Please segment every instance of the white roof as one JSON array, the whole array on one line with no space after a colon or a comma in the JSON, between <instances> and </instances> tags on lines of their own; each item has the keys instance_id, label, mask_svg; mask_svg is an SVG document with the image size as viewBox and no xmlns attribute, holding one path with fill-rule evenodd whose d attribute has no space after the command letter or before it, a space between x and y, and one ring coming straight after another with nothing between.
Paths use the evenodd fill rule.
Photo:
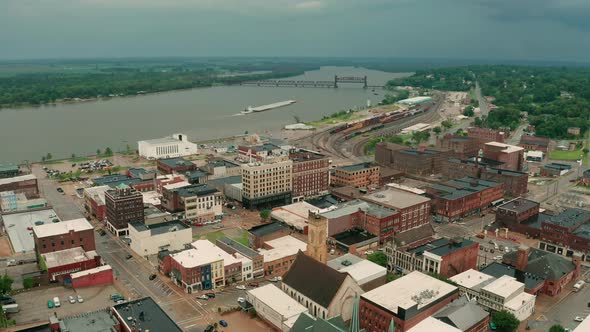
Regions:
<instances>
[{"instance_id":1,"label":"white roof","mask_svg":"<svg viewBox=\"0 0 590 332\"><path fill-rule=\"evenodd\" d=\"M75 248L67 249L58 251L41 254L48 268L58 267L60 266L72 264L79 262L87 261L93 258L97 255L96 251L91 251L85 252L80 246Z\"/></svg>"},{"instance_id":2,"label":"white roof","mask_svg":"<svg viewBox=\"0 0 590 332\"><path fill-rule=\"evenodd\" d=\"M250 296L263 303L271 308L282 316L287 320L295 316L299 316L302 312L307 312L307 308L297 302L273 284L272 283L246 291Z\"/></svg>"},{"instance_id":3,"label":"white roof","mask_svg":"<svg viewBox=\"0 0 590 332\"><path fill-rule=\"evenodd\" d=\"M385 276L387 272L386 268L365 259L361 259L351 254L346 254L338 258L328 261L327 265L340 272L350 274L353 279L360 285L362 285L381 277ZM352 263L347 266L342 264L343 260Z\"/></svg>"},{"instance_id":4,"label":"white roof","mask_svg":"<svg viewBox=\"0 0 590 332\"><path fill-rule=\"evenodd\" d=\"M260 249L258 252L264 256L264 262L268 262L277 260L288 256L295 255L300 250L304 252L307 250L307 243L299 240L289 235L266 242L266 244L272 247L272 249Z\"/></svg>"},{"instance_id":5,"label":"white roof","mask_svg":"<svg viewBox=\"0 0 590 332\"><path fill-rule=\"evenodd\" d=\"M526 155L527 156L539 158L542 158L543 156L543 152L541 151L532 150L525 153Z\"/></svg>"},{"instance_id":6,"label":"white roof","mask_svg":"<svg viewBox=\"0 0 590 332\"><path fill-rule=\"evenodd\" d=\"M517 291L525 285L518 281L513 277L511 277L506 275L499 278L481 289L501 297L506 298L513 294L513 293Z\"/></svg>"},{"instance_id":7,"label":"white roof","mask_svg":"<svg viewBox=\"0 0 590 332\"><path fill-rule=\"evenodd\" d=\"M185 250L170 256L175 260L181 264L184 268L190 268L212 263L222 260L225 266L240 262L240 260L227 253L207 240L197 240L191 244L192 249Z\"/></svg>"},{"instance_id":8,"label":"white roof","mask_svg":"<svg viewBox=\"0 0 590 332\"><path fill-rule=\"evenodd\" d=\"M167 190L171 190L184 187L190 185L190 183L186 181L181 181L183 182L179 182L166 185L162 186Z\"/></svg>"},{"instance_id":9,"label":"white roof","mask_svg":"<svg viewBox=\"0 0 590 332\"><path fill-rule=\"evenodd\" d=\"M155 145L162 144L166 144L183 143L183 141L178 140L170 136L169 137L165 137L161 138L151 139L139 141L145 143Z\"/></svg>"},{"instance_id":10,"label":"white roof","mask_svg":"<svg viewBox=\"0 0 590 332\"><path fill-rule=\"evenodd\" d=\"M155 191L149 191L147 192L141 192L141 193L143 197L143 203L146 204L150 204L156 206L161 204L160 194Z\"/></svg>"},{"instance_id":11,"label":"white roof","mask_svg":"<svg viewBox=\"0 0 590 332\"><path fill-rule=\"evenodd\" d=\"M398 209L402 209L406 208L430 201L430 199L426 197L410 193L392 189L388 189L371 193L364 196L361 199L383 204Z\"/></svg>"},{"instance_id":12,"label":"white roof","mask_svg":"<svg viewBox=\"0 0 590 332\"><path fill-rule=\"evenodd\" d=\"M489 143L484 143L487 145L506 148L502 151L508 153L524 150L524 148L517 146L507 144L498 142L487 142Z\"/></svg>"},{"instance_id":13,"label":"white roof","mask_svg":"<svg viewBox=\"0 0 590 332\"><path fill-rule=\"evenodd\" d=\"M529 294L523 291L523 292L504 304L505 307L513 311L518 311L523 305L527 304L536 297L534 296L536 295Z\"/></svg>"},{"instance_id":14,"label":"white roof","mask_svg":"<svg viewBox=\"0 0 590 332\"><path fill-rule=\"evenodd\" d=\"M302 201L273 209L271 213L272 217L289 225L294 227L299 230L303 230L307 224L309 211L318 211L318 208L306 202Z\"/></svg>"},{"instance_id":15,"label":"white roof","mask_svg":"<svg viewBox=\"0 0 590 332\"><path fill-rule=\"evenodd\" d=\"M33 228L36 221L42 221L46 224L51 224L53 219L57 218L55 210L50 209L42 210L4 215L2 216L5 228L9 236L14 251L18 253L33 251L35 247L33 236L33 231L26 229L30 227Z\"/></svg>"},{"instance_id":16,"label":"white roof","mask_svg":"<svg viewBox=\"0 0 590 332\"><path fill-rule=\"evenodd\" d=\"M386 186L391 188L400 190L405 191L419 195L424 195L426 192L423 190L416 188L395 183L388 183L390 184L386 184Z\"/></svg>"},{"instance_id":17,"label":"white roof","mask_svg":"<svg viewBox=\"0 0 590 332\"><path fill-rule=\"evenodd\" d=\"M432 331L441 332L461 332L461 330L445 323L431 316L429 316L413 327L407 331L410 332L434 332Z\"/></svg>"},{"instance_id":18,"label":"white roof","mask_svg":"<svg viewBox=\"0 0 590 332\"><path fill-rule=\"evenodd\" d=\"M590 315L589 315L571 332L585 332L590 331Z\"/></svg>"},{"instance_id":19,"label":"white roof","mask_svg":"<svg viewBox=\"0 0 590 332\"><path fill-rule=\"evenodd\" d=\"M473 269L468 270L463 272L457 275L448 278L459 285L468 289L471 289L487 281L495 278L491 276L481 272Z\"/></svg>"},{"instance_id":20,"label":"white roof","mask_svg":"<svg viewBox=\"0 0 590 332\"><path fill-rule=\"evenodd\" d=\"M428 128L429 128L430 125L425 123L419 123L405 128L400 131L403 133L410 133L416 131L422 131Z\"/></svg>"},{"instance_id":21,"label":"white roof","mask_svg":"<svg viewBox=\"0 0 590 332\"><path fill-rule=\"evenodd\" d=\"M76 219L55 223L51 223L33 227L34 232L38 238L42 238L52 236L63 234L68 234L70 230L77 232L93 229L93 226L84 218L80 218Z\"/></svg>"},{"instance_id":22,"label":"white roof","mask_svg":"<svg viewBox=\"0 0 590 332\"><path fill-rule=\"evenodd\" d=\"M85 188L84 191L87 196L91 198L98 203L102 205L106 204L105 203L105 193L106 191L111 189L111 187L107 185L103 185L105 186L100 186Z\"/></svg>"},{"instance_id":23,"label":"white roof","mask_svg":"<svg viewBox=\"0 0 590 332\"><path fill-rule=\"evenodd\" d=\"M364 298L372 302L393 313L398 314L398 308L408 309L417 305L418 310L431 303L445 297L455 291L457 287L429 276L418 271L413 271L407 275L361 295Z\"/></svg>"},{"instance_id":24,"label":"white roof","mask_svg":"<svg viewBox=\"0 0 590 332\"><path fill-rule=\"evenodd\" d=\"M30 180L37 179L37 177L33 174L27 174L29 175L25 175L8 178L0 178L0 185L3 185L12 183L17 182Z\"/></svg>"},{"instance_id":25,"label":"white roof","mask_svg":"<svg viewBox=\"0 0 590 332\"><path fill-rule=\"evenodd\" d=\"M103 265L98 267L86 270L73 273L70 274L71 278L73 279L97 273L104 271L112 270L112 269L110 265Z\"/></svg>"}]
</instances>

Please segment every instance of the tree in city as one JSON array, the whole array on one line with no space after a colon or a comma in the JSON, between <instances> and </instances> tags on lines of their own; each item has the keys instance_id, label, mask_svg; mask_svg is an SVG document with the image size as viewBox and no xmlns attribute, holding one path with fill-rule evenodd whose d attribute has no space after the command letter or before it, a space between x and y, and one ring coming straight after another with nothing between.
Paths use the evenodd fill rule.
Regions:
<instances>
[{"instance_id":1,"label":"tree in city","mask_svg":"<svg viewBox=\"0 0 590 332\"><path fill-rule=\"evenodd\" d=\"M111 148L109 147L108 146L105 150L105 156L112 156L113 154L113 152Z\"/></svg>"},{"instance_id":2,"label":"tree in city","mask_svg":"<svg viewBox=\"0 0 590 332\"><path fill-rule=\"evenodd\" d=\"M48 152L46 156L46 160L50 160L54 158L53 157L52 154Z\"/></svg>"},{"instance_id":3,"label":"tree in city","mask_svg":"<svg viewBox=\"0 0 590 332\"><path fill-rule=\"evenodd\" d=\"M566 331L565 328L558 324L551 326L551 329L550 327L549 332L564 332Z\"/></svg>"},{"instance_id":4,"label":"tree in city","mask_svg":"<svg viewBox=\"0 0 590 332\"><path fill-rule=\"evenodd\" d=\"M471 105L469 105L464 108L463 113L464 116L473 117L475 115L474 111L474 107Z\"/></svg>"},{"instance_id":5,"label":"tree in city","mask_svg":"<svg viewBox=\"0 0 590 332\"><path fill-rule=\"evenodd\" d=\"M439 135L442 131L441 127L440 126L436 126L438 127L433 128L433 132L437 135Z\"/></svg>"},{"instance_id":6,"label":"tree in city","mask_svg":"<svg viewBox=\"0 0 590 332\"><path fill-rule=\"evenodd\" d=\"M101 151L102 150L98 149L96 151L97 156L100 156L101 155Z\"/></svg>"},{"instance_id":7,"label":"tree in city","mask_svg":"<svg viewBox=\"0 0 590 332\"><path fill-rule=\"evenodd\" d=\"M401 275L399 274L388 273L386 278L386 282L388 283L397 279L401 277Z\"/></svg>"},{"instance_id":8,"label":"tree in city","mask_svg":"<svg viewBox=\"0 0 590 332\"><path fill-rule=\"evenodd\" d=\"M452 121L449 120L445 120L441 122L441 125L446 129L448 129L452 127L453 125Z\"/></svg>"},{"instance_id":9,"label":"tree in city","mask_svg":"<svg viewBox=\"0 0 590 332\"><path fill-rule=\"evenodd\" d=\"M126 154L129 155L131 154L131 148L129 144L127 144L126 147Z\"/></svg>"},{"instance_id":10,"label":"tree in city","mask_svg":"<svg viewBox=\"0 0 590 332\"><path fill-rule=\"evenodd\" d=\"M420 143L428 140L430 136L430 132L428 131L417 131L413 133L412 134L412 139L418 144Z\"/></svg>"},{"instance_id":11,"label":"tree in city","mask_svg":"<svg viewBox=\"0 0 590 332\"><path fill-rule=\"evenodd\" d=\"M271 210L265 209L260 212L260 216L263 221L264 221L268 220L269 216L270 218Z\"/></svg>"},{"instance_id":12,"label":"tree in city","mask_svg":"<svg viewBox=\"0 0 590 332\"><path fill-rule=\"evenodd\" d=\"M584 148L582 151L584 154L588 154L590 151L588 148Z\"/></svg>"},{"instance_id":13,"label":"tree in city","mask_svg":"<svg viewBox=\"0 0 590 332\"><path fill-rule=\"evenodd\" d=\"M23 286L25 289L29 289L37 285L34 279L30 277L27 277L23 279Z\"/></svg>"},{"instance_id":14,"label":"tree in city","mask_svg":"<svg viewBox=\"0 0 590 332\"><path fill-rule=\"evenodd\" d=\"M372 253L367 255L367 259L372 262L384 267L387 267L387 257L383 252L379 251L376 251Z\"/></svg>"},{"instance_id":15,"label":"tree in city","mask_svg":"<svg viewBox=\"0 0 590 332\"><path fill-rule=\"evenodd\" d=\"M46 156L42 156L41 161L44 163L46 160Z\"/></svg>"},{"instance_id":16,"label":"tree in city","mask_svg":"<svg viewBox=\"0 0 590 332\"><path fill-rule=\"evenodd\" d=\"M516 330L521 322L511 313L505 310L504 310L493 313L493 321L496 325L499 331L508 332L512 332Z\"/></svg>"},{"instance_id":17,"label":"tree in city","mask_svg":"<svg viewBox=\"0 0 590 332\"><path fill-rule=\"evenodd\" d=\"M76 158L76 154L74 153L71 154L71 159L75 159Z\"/></svg>"},{"instance_id":18,"label":"tree in city","mask_svg":"<svg viewBox=\"0 0 590 332\"><path fill-rule=\"evenodd\" d=\"M1 278L0 279L0 294L5 294L9 293L12 289L13 279L10 277L5 273L3 277Z\"/></svg>"}]
</instances>

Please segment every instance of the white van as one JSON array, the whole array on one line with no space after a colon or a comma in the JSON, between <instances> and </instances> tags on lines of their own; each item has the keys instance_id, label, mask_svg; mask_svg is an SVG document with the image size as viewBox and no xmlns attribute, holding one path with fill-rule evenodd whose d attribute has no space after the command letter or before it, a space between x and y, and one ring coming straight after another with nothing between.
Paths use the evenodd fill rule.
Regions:
<instances>
[{"instance_id":1,"label":"white van","mask_svg":"<svg viewBox=\"0 0 590 332\"><path fill-rule=\"evenodd\" d=\"M54 297L53 300L55 308L56 307L60 307L61 305L60 301L58 297Z\"/></svg>"}]
</instances>

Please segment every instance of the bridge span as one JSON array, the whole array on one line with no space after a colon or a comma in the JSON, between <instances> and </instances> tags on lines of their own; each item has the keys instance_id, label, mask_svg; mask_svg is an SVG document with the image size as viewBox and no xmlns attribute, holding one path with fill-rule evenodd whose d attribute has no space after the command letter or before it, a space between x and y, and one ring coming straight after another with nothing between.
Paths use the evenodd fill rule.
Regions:
<instances>
[{"instance_id":1,"label":"bridge span","mask_svg":"<svg viewBox=\"0 0 590 332\"><path fill-rule=\"evenodd\" d=\"M351 77L335 75L333 81L320 81L298 80L267 80L251 81L241 82L240 85L247 86L272 87L301 87L324 88L338 88L340 83L353 83L362 84L363 88L381 88L384 86L368 85L367 76L359 77Z\"/></svg>"}]
</instances>

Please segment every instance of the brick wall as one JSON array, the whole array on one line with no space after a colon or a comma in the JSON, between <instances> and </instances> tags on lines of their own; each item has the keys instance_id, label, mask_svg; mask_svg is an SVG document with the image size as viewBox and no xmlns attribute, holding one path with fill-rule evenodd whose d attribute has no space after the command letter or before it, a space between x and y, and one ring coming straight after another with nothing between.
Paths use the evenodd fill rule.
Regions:
<instances>
[{"instance_id":1,"label":"brick wall","mask_svg":"<svg viewBox=\"0 0 590 332\"><path fill-rule=\"evenodd\" d=\"M463 248L443 257L440 269L440 274L445 277L448 278L461 273L470 269L477 270L477 263L479 251L479 243L475 243L470 246Z\"/></svg>"},{"instance_id":2,"label":"brick wall","mask_svg":"<svg viewBox=\"0 0 590 332\"><path fill-rule=\"evenodd\" d=\"M108 269L110 270L106 270L72 279L72 286L76 289L85 287L102 285L109 284L113 284L114 280L112 269Z\"/></svg>"},{"instance_id":3,"label":"brick wall","mask_svg":"<svg viewBox=\"0 0 590 332\"><path fill-rule=\"evenodd\" d=\"M86 251L92 251L96 249L94 234L94 229L77 232L71 230L69 233L46 237L41 238L37 238L36 234L34 235L34 239L37 252L41 253L45 253L80 247L81 247Z\"/></svg>"}]
</instances>

